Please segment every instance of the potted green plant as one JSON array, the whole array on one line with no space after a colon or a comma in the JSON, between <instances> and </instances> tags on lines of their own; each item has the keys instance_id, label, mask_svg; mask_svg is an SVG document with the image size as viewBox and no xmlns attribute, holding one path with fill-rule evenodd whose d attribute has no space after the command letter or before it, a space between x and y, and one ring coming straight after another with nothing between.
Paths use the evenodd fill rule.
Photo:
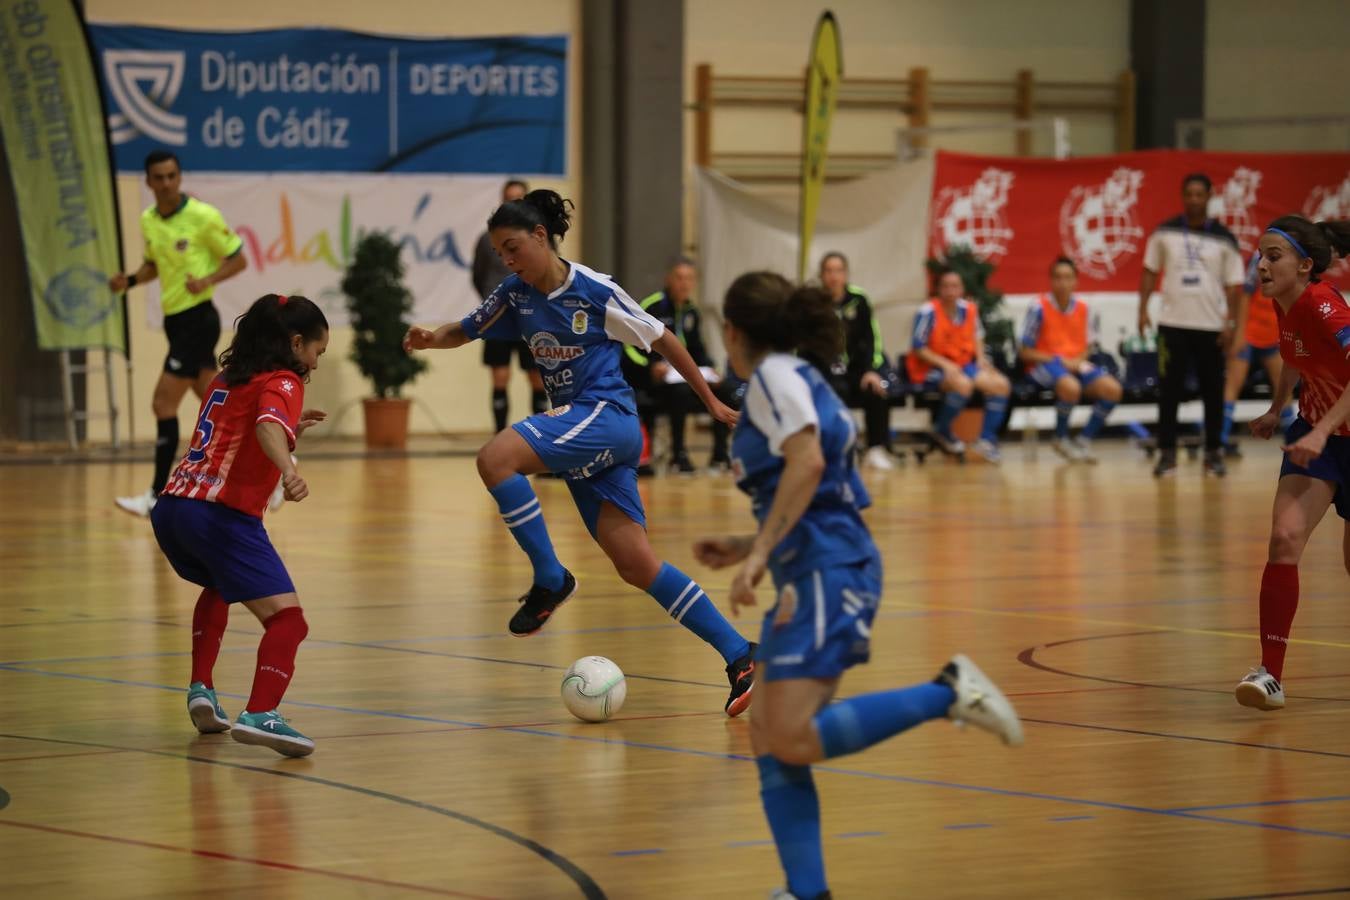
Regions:
<instances>
[{"instance_id":1,"label":"potted green plant","mask_svg":"<svg viewBox=\"0 0 1350 900\"><path fill-rule=\"evenodd\" d=\"M426 360L408 355L402 348L402 340L409 326L407 318L411 311L412 297L403 283L404 270L398 245L382 232L372 232L363 236L356 245L354 257L341 282L341 289L346 296L350 322L354 335L351 357L361 372L372 384L375 396L364 399L366 445L373 448L405 448L407 439L410 401L401 396L402 387L414 380L426 367Z\"/></svg>"},{"instance_id":2,"label":"potted green plant","mask_svg":"<svg viewBox=\"0 0 1350 900\"><path fill-rule=\"evenodd\" d=\"M926 264L932 280L941 270L948 269L960 275L965 286L966 298L976 304L985 333L986 349L990 363L1007 374L1014 369L1014 325L1003 307L1003 294L987 284L996 267L978 256L968 247L962 245L948 248L944 259L929 259Z\"/></svg>"}]
</instances>

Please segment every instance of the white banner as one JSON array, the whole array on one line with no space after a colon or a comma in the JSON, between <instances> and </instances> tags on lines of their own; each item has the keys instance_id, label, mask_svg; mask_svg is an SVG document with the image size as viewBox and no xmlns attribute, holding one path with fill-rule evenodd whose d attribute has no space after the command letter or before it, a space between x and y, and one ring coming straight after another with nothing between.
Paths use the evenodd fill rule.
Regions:
<instances>
[{"instance_id":1,"label":"white banner","mask_svg":"<svg viewBox=\"0 0 1350 900\"><path fill-rule=\"evenodd\" d=\"M934 166L931 156L845 182L828 182L822 193L818 222L808 260L808 280L814 280L821 256L830 251L843 252L850 262L850 280L864 289L878 308L888 354L900 349L909 332L910 309L927 293L925 262L926 229ZM791 277L797 266L797 185L753 188L707 170L698 170L698 223L703 305L717 321L725 289L743 272L768 269ZM720 329L705 326L705 339L720 352Z\"/></svg>"},{"instance_id":2,"label":"white banner","mask_svg":"<svg viewBox=\"0 0 1350 900\"><path fill-rule=\"evenodd\" d=\"M347 324L346 302L339 285L362 234L381 230L402 246L406 285L414 297L413 321L437 324L464 316L480 302L470 280L473 250L490 214L499 203L502 177L389 174L225 174L188 172L184 178L186 192L218 207L228 222L241 236L248 269L216 288L214 299L226 329L257 298L268 293L303 295L320 304L333 327ZM150 328L160 329L162 320L157 282L147 290ZM153 203L153 196L142 186L142 208Z\"/></svg>"}]
</instances>

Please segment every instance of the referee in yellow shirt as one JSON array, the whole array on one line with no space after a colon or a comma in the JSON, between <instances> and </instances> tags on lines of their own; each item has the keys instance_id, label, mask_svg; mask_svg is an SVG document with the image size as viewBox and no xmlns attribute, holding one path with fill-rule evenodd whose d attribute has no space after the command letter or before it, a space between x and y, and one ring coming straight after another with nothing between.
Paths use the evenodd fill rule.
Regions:
<instances>
[{"instance_id":1,"label":"referee in yellow shirt","mask_svg":"<svg viewBox=\"0 0 1350 900\"><path fill-rule=\"evenodd\" d=\"M140 215L145 260L133 274L119 273L110 278L109 287L118 294L159 277L165 330L170 345L152 402L157 424L154 477L150 488L145 494L116 498L117 506L131 514L148 516L165 484L176 457L179 438L177 411L189 388L201 398L217 373L215 349L221 330L220 315L211 300L215 285L246 269L241 240L215 207L182 192L181 169L177 156L167 150L155 150L145 160L146 181L156 201Z\"/></svg>"}]
</instances>

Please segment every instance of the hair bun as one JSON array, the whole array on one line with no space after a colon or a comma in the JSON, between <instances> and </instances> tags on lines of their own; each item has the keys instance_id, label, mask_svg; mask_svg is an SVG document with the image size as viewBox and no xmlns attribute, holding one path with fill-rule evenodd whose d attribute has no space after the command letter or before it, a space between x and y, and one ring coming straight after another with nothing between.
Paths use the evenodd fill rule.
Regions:
<instances>
[{"instance_id":1,"label":"hair bun","mask_svg":"<svg viewBox=\"0 0 1350 900\"><path fill-rule=\"evenodd\" d=\"M533 207L540 213L547 232L550 236L560 239L569 231L571 214L568 209L574 209L574 205L555 191L550 189L537 189L530 192L523 198L523 202Z\"/></svg>"}]
</instances>

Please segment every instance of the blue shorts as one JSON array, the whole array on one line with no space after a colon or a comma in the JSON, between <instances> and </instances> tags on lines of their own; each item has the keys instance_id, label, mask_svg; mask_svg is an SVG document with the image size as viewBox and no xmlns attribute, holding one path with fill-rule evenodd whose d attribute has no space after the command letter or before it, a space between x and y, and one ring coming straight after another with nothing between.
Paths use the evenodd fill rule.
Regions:
<instances>
[{"instance_id":1,"label":"blue shorts","mask_svg":"<svg viewBox=\"0 0 1350 900\"><path fill-rule=\"evenodd\" d=\"M807 678L829 679L839 677L846 669L869 660L871 625L879 603L882 583L882 570L879 555L874 555L871 560L819 570L779 587L779 604L791 591L796 597L796 608L791 621L779 627L773 626L778 604L765 615L756 661L766 668L756 677L771 680Z\"/></svg>"},{"instance_id":2,"label":"blue shorts","mask_svg":"<svg viewBox=\"0 0 1350 900\"><path fill-rule=\"evenodd\" d=\"M924 379L923 387L929 389L938 388L945 377L945 373L942 369L935 367L928 371ZM967 377L974 378L980 369L977 361L973 361L963 366L961 370Z\"/></svg>"},{"instance_id":3,"label":"blue shorts","mask_svg":"<svg viewBox=\"0 0 1350 900\"><path fill-rule=\"evenodd\" d=\"M643 443L638 417L607 401L579 401L523 420L511 426L530 446L549 470L565 479L584 522L594 538L602 502L609 501L632 520L645 527L645 512L638 491L636 469Z\"/></svg>"},{"instance_id":4,"label":"blue shorts","mask_svg":"<svg viewBox=\"0 0 1350 900\"><path fill-rule=\"evenodd\" d=\"M1284 454L1279 477L1292 474L1301 475L1328 482L1337 487L1333 500L1337 513L1342 519L1350 521L1350 497L1346 494L1350 485L1350 436L1333 435L1328 438L1324 452L1307 467L1296 465ZM1312 426L1300 416L1295 420L1286 433L1286 444L1293 444L1311 431Z\"/></svg>"},{"instance_id":5,"label":"blue shorts","mask_svg":"<svg viewBox=\"0 0 1350 900\"><path fill-rule=\"evenodd\" d=\"M1096 365L1087 367L1085 371L1075 372L1070 372L1059 357L1055 357L1049 361L1038 365L1028 373L1031 380L1044 388L1053 388L1060 379L1066 376L1071 376L1076 378L1084 389L1107 373Z\"/></svg>"},{"instance_id":6,"label":"blue shorts","mask_svg":"<svg viewBox=\"0 0 1350 900\"><path fill-rule=\"evenodd\" d=\"M218 591L227 603L246 601L295 592L293 582L267 534L261 519L215 502L161 495L151 513L153 529L161 549L178 575L189 582Z\"/></svg>"},{"instance_id":7,"label":"blue shorts","mask_svg":"<svg viewBox=\"0 0 1350 900\"><path fill-rule=\"evenodd\" d=\"M1278 354L1280 349L1278 344L1262 347L1246 344L1237 355L1237 358L1249 363L1256 362L1263 363L1269 358Z\"/></svg>"}]
</instances>

